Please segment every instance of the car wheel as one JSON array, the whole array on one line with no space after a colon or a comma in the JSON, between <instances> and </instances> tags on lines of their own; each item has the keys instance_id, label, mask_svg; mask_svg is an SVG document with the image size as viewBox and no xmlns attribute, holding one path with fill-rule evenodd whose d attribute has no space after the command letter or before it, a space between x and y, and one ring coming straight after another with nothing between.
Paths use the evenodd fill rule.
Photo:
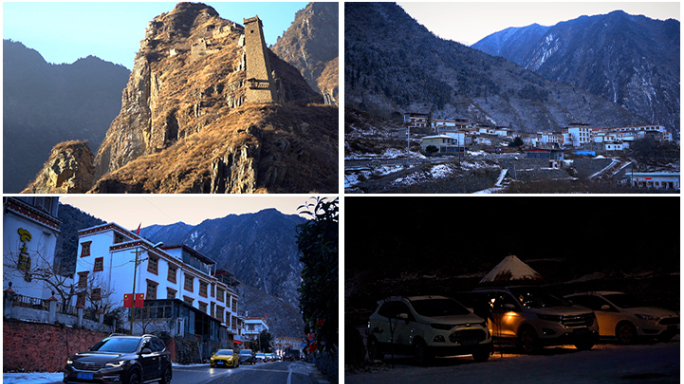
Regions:
<instances>
[{"instance_id":1,"label":"car wheel","mask_svg":"<svg viewBox=\"0 0 684 384\"><path fill-rule=\"evenodd\" d=\"M539 348L539 344L536 333L533 328L527 327L522 328L519 332L518 339L518 343L521 350L526 354L534 354L538 352Z\"/></svg>"},{"instance_id":2,"label":"car wheel","mask_svg":"<svg viewBox=\"0 0 684 384\"><path fill-rule=\"evenodd\" d=\"M636 329L631 323L627 322L622 322L617 325L616 330L616 336L618 339L618 341L624 344L630 344L636 341Z\"/></svg>"},{"instance_id":3,"label":"car wheel","mask_svg":"<svg viewBox=\"0 0 684 384\"><path fill-rule=\"evenodd\" d=\"M583 342L578 342L574 344L577 349L581 351L584 351L589 350L593 347L595 343L590 341L587 341Z\"/></svg>"},{"instance_id":4,"label":"car wheel","mask_svg":"<svg viewBox=\"0 0 684 384\"><path fill-rule=\"evenodd\" d=\"M671 340L674 336L674 334L669 332L664 332L657 336L658 341L663 342L667 342Z\"/></svg>"},{"instance_id":5,"label":"car wheel","mask_svg":"<svg viewBox=\"0 0 684 384\"><path fill-rule=\"evenodd\" d=\"M426 366L430 362L432 357L429 350L427 344L422 340L417 340L414 345L414 356L417 364L422 366Z\"/></svg>"},{"instance_id":6,"label":"car wheel","mask_svg":"<svg viewBox=\"0 0 684 384\"><path fill-rule=\"evenodd\" d=\"M474 360L477 362L483 362L488 360L490 356L490 351L488 350L483 350L475 352L472 355Z\"/></svg>"},{"instance_id":7,"label":"car wheel","mask_svg":"<svg viewBox=\"0 0 684 384\"><path fill-rule=\"evenodd\" d=\"M160 384L167 384L171 383L172 377L172 371L170 367L168 367L164 370L164 374L162 376Z\"/></svg>"},{"instance_id":8,"label":"car wheel","mask_svg":"<svg viewBox=\"0 0 684 384\"><path fill-rule=\"evenodd\" d=\"M371 362L376 361L382 361L384 356L384 353L382 352L378 342L376 338L375 337L371 337L368 341L368 355L369 359Z\"/></svg>"},{"instance_id":9,"label":"car wheel","mask_svg":"<svg viewBox=\"0 0 684 384\"><path fill-rule=\"evenodd\" d=\"M141 379L139 371L135 370L129 373L127 381L126 380L127 384L141 384Z\"/></svg>"}]
</instances>

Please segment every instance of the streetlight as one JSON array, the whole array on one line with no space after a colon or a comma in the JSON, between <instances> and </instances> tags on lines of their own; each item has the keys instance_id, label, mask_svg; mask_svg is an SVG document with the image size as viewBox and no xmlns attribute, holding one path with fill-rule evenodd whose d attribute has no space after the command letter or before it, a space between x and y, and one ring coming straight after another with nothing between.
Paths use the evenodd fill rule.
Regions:
<instances>
[{"instance_id":1,"label":"streetlight","mask_svg":"<svg viewBox=\"0 0 684 384\"><path fill-rule=\"evenodd\" d=\"M134 319L135 304L136 292L135 294L136 289L137 269L138 265L144 261L149 259L149 257L145 259L140 260L138 259L141 252L138 246L135 251L134 270L133 283L132 302L131 313L130 330L130 334L133 335ZM152 247L153 250L163 245L163 242L159 242Z\"/></svg>"}]
</instances>

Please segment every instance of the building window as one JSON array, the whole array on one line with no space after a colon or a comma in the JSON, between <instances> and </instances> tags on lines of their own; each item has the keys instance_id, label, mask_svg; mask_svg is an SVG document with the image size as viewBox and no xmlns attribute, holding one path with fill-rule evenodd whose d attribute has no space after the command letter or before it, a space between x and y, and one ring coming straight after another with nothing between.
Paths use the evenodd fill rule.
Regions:
<instances>
[{"instance_id":1,"label":"building window","mask_svg":"<svg viewBox=\"0 0 684 384\"><path fill-rule=\"evenodd\" d=\"M146 300L156 300L157 296L157 291L158 283L148 279L147 280Z\"/></svg>"},{"instance_id":2,"label":"building window","mask_svg":"<svg viewBox=\"0 0 684 384\"><path fill-rule=\"evenodd\" d=\"M167 299L175 299L177 294L177 291L173 289L167 287Z\"/></svg>"},{"instance_id":3,"label":"building window","mask_svg":"<svg viewBox=\"0 0 684 384\"><path fill-rule=\"evenodd\" d=\"M208 283L201 281L200 280L199 287L199 292L200 296L205 297L207 297Z\"/></svg>"},{"instance_id":4,"label":"building window","mask_svg":"<svg viewBox=\"0 0 684 384\"><path fill-rule=\"evenodd\" d=\"M82 288L86 288L87 286L87 280L88 272L86 271L84 272L80 272L78 273L79 277L78 284L77 288L81 289Z\"/></svg>"},{"instance_id":5,"label":"building window","mask_svg":"<svg viewBox=\"0 0 684 384\"><path fill-rule=\"evenodd\" d=\"M207 303L202 302L198 302L198 309L204 313L207 313L207 307L208 307Z\"/></svg>"},{"instance_id":6,"label":"building window","mask_svg":"<svg viewBox=\"0 0 684 384\"><path fill-rule=\"evenodd\" d=\"M169 265L168 270L168 274L167 279L169 282L176 283L177 281L177 267L176 267Z\"/></svg>"},{"instance_id":7,"label":"building window","mask_svg":"<svg viewBox=\"0 0 684 384\"><path fill-rule=\"evenodd\" d=\"M149 256L148 259L148 267L147 271L154 274L158 274L158 270L159 258L157 257Z\"/></svg>"},{"instance_id":8,"label":"building window","mask_svg":"<svg viewBox=\"0 0 684 384\"><path fill-rule=\"evenodd\" d=\"M114 235L114 244L122 243L124 240L124 236L122 234L115 232Z\"/></svg>"},{"instance_id":9,"label":"building window","mask_svg":"<svg viewBox=\"0 0 684 384\"><path fill-rule=\"evenodd\" d=\"M185 275L184 285L184 289L187 291L192 292L194 291L193 286L194 284L193 277L188 275Z\"/></svg>"},{"instance_id":10,"label":"building window","mask_svg":"<svg viewBox=\"0 0 684 384\"><path fill-rule=\"evenodd\" d=\"M103 257L102 257L95 258L93 273L94 272L104 271L103 270Z\"/></svg>"},{"instance_id":11,"label":"building window","mask_svg":"<svg viewBox=\"0 0 684 384\"><path fill-rule=\"evenodd\" d=\"M237 312L238 310L238 306L237 308L238 302L237 298L233 297L232 300L232 304L231 302L233 312Z\"/></svg>"},{"instance_id":12,"label":"building window","mask_svg":"<svg viewBox=\"0 0 684 384\"><path fill-rule=\"evenodd\" d=\"M224 314L225 310L224 307L220 306L216 306L216 316L215 316L219 321L223 323L224 321Z\"/></svg>"},{"instance_id":13,"label":"building window","mask_svg":"<svg viewBox=\"0 0 684 384\"><path fill-rule=\"evenodd\" d=\"M183 296L183 301L187 304L191 306L193 306L194 299L188 296Z\"/></svg>"},{"instance_id":14,"label":"building window","mask_svg":"<svg viewBox=\"0 0 684 384\"><path fill-rule=\"evenodd\" d=\"M91 252L90 250L92 241L89 241L81 243L81 257L90 256Z\"/></svg>"},{"instance_id":15,"label":"building window","mask_svg":"<svg viewBox=\"0 0 684 384\"><path fill-rule=\"evenodd\" d=\"M79 307L85 307L86 301L86 292L82 292L77 295L77 302L76 306Z\"/></svg>"},{"instance_id":16,"label":"building window","mask_svg":"<svg viewBox=\"0 0 684 384\"><path fill-rule=\"evenodd\" d=\"M222 288L218 288L217 286L217 301L223 303L225 300L225 292Z\"/></svg>"}]
</instances>

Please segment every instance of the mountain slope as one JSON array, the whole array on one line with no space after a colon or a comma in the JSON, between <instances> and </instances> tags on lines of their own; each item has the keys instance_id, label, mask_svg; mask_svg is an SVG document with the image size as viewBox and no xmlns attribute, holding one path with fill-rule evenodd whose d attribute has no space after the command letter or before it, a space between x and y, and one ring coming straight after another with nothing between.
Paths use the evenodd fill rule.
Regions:
<instances>
[{"instance_id":1,"label":"mountain slope","mask_svg":"<svg viewBox=\"0 0 684 384\"><path fill-rule=\"evenodd\" d=\"M339 7L337 2L319 2L317 3L309 3L306 8L296 13L293 23L272 48L273 52L285 61L299 69L302 75L307 81L311 88L318 90L322 94L327 94L338 100L339 83L338 74L338 31L339 19L338 11Z\"/></svg>"},{"instance_id":2,"label":"mountain slope","mask_svg":"<svg viewBox=\"0 0 684 384\"><path fill-rule=\"evenodd\" d=\"M25 47L22 43L3 39L3 128L4 193L19 193L39 171L45 160L40 154L48 154L56 143L71 140L86 140L93 152L98 148L109 125L121 107L121 91L125 85L129 74L127 69L92 56L82 58L71 64L54 65L47 63L37 51Z\"/></svg>"},{"instance_id":3,"label":"mountain slope","mask_svg":"<svg viewBox=\"0 0 684 384\"><path fill-rule=\"evenodd\" d=\"M181 223L165 226L152 226L141 229L141 235L155 242L162 241L166 244L184 244L193 248L217 262L217 268L222 268L232 272L241 283L240 292L246 295L242 309L260 317L266 312L269 316L269 325L275 322L288 329L301 323L298 306L298 289L302 266L299 262L299 253L296 243L296 226L306 221L297 215L284 215L274 209L267 209L254 214L230 215L219 219L207 220L196 226L191 226ZM301 332L302 327L295 327L295 331Z\"/></svg>"},{"instance_id":4,"label":"mountain slope","mask_svg":"<svg viewBox=\"0 0 684 384\"><path fill-rule=\"evenodd\" d=\"M274 103L262 103L247 99L250 92L262 84L260 79L247 79L247 66L251 57L261 54L260 47L251 52L245 45L259 47L245 38L245 26L220 17L212 7L199 3L179 3L173 10L155 17L149 24L123 94L120 112L112 122L94 160L94 184L89 191L95 193L269 193L273 192L306 193L317 191L336 192L338 187L337 170L337 138L338 108L322 105L323 98L311 89L296 69L265 48L264 54L270 62L270 68L263 71L273 78Z\"/></svg>"},{"instance_id":5,"label":"mountain slope","mask_svg":"<svg viewBox=\"0 0 684 384\"><path fill-rule=\"evenodd\" d=\"M672 19L664 21L655 20L642 16L633 16L621 11L615 11L605 15L585 16L550 27L541 33L537 27L531 26L517 29L516 35L506 30L490 35L472 46L489 54L501 56L537 73L549 80L570 84L622 105L632 113L642 116L650 122L662 124L679 133L679 101L680 22ZM529 38L521 40L516 37L521 34L528 34Z\"/></svg>"},{"instance_id":6,"label":"mountain slope","mask_svg":"<svg viewBox=\"0 0 684 384\"><path fill-rule=\"evenodd\" d=\"M405 13L398 5L389 3L348 3L345 7L345 95L347 107L359 109L386 117L398 112L433 112L433 118L449 117L468 117L471 121L508 126L521 131L558 130L574 122L584 122L596 125L613 126L644 123L644 119L634 115L617 105L580 89L549 81L502 58L496 58L458 43L439 39Z\"/></svg>"}]
</instances>

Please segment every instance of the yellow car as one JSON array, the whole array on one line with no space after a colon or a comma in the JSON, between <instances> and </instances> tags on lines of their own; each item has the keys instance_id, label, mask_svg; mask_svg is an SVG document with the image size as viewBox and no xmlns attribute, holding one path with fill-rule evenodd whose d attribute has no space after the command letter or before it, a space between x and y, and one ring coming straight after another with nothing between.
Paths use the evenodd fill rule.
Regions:
<instances>
[{"instance_id":1,"label":"yellow car","mask_svg":"<svg viewBox=\"0 0 684 384\"><path fill-rule=\"evenodd\" d=\"M210 363L211 367L223 366L224 367L230 367L234 368L239 367L240 362L239 355L232 350L228 349L221 349L216 352L211 356Z\"/></svg>"}]
</instances>

